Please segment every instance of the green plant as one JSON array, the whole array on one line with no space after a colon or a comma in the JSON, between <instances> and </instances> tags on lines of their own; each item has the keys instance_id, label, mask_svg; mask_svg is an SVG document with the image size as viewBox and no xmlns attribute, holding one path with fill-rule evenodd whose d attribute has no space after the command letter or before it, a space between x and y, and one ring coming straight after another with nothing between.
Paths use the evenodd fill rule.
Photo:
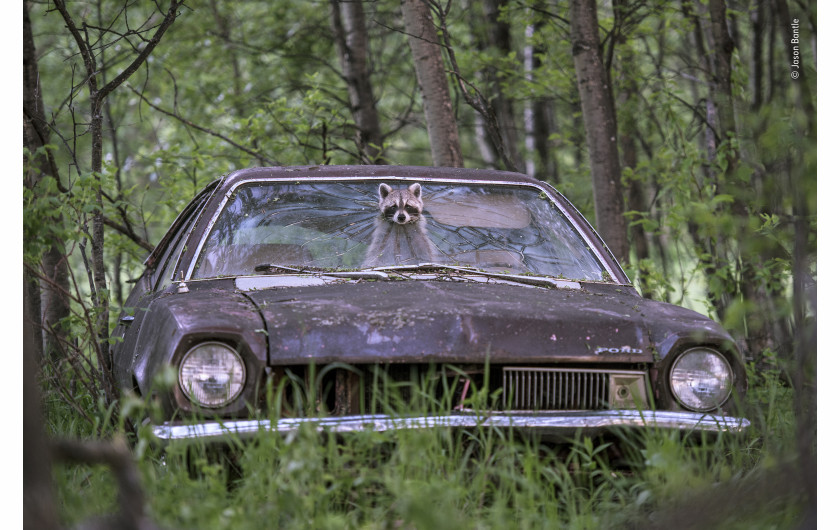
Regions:
<instances>
[{"instance_id":1,"label":"green plant","mask_svg":"<svg viewBox=\"0 0 840 530\"><path fill-rule=\"evenodd\" d=\"M781 456L796 437L790 417L792 394L775 376L750 370L753 392L749 406L755 427L744 436L687 436L655 430L624 431L597 438L579 436L560 445L514 435L506 429L450 430L441 428L340 434L307 427L283 437L263 431L250 440L218 444L172 443L162 451L155 449L148 432L140 429L134 451L144 480L153 520L170 528L262 528L266 526L344 528L408 526L418 528L593 528L639 524L658 519L669 520L677 509L703 502L717 491L728 491L727 500L713 513L693 515L745 528L796 523L803 513L802 496L791 488L773 492L774 507L759 509L748 495L790 462ZM114 487L105 469L69 467L56 474L64 521L74 523L114 504L112 495L90 503ZM148 415L150 405L124 396L120 417ZM418 396L429 395L428 382L420 380L409 389ZM393 394L406 389L385 384L383 392ZM428 411L438 410L434 400L428 400Z\"/></svg>"}]
</instances>

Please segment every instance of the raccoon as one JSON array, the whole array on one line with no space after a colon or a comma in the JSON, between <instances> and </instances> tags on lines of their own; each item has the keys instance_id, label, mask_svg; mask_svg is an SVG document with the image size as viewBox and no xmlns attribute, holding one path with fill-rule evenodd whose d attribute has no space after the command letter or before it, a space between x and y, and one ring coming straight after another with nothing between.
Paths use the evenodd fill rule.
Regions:
<instances>
[{"instance_id":1,"label":"raccoon","mask_svg":"<svg viewBox=\"0 0 840 530\"><path fill-rule=\"evenodd\" d=\"M422 215L423 206L421 185L417 183L412 184L409 188L401 190L395 190L385 183L381 183L379 187L379 209L383 216L393 222L399 224L405 224L418 221Z\"/></svg>"},{"instance_id":2,"label":"raccoon","mask_svg":"<svg viewBox=\"0 0 840 530\"><path fill-rule=\"evenodd\" d=\"M434 245L429 238L426 228L426 220L423 213L422 189L420 183L414 183L406 189L395 189L382 182L378 189L378 195L380 215L375 218L375 228L372 241L368 249L363 266L368 267L435 262L437 258Z\"/></svg>"}]
</instances>

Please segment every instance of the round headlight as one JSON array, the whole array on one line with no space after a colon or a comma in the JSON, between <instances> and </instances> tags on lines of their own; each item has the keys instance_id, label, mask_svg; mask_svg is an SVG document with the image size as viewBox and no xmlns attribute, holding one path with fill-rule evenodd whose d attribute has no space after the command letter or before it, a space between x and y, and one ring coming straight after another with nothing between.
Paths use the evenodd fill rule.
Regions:
<instances>
[{"instance_id":1,"label":"round headlight","mask_svg":"<svg viewBox=\"0 0 840 530\"><path fill-rule=\"evenodd\" d=\"M230 403L241 393L245 383L245 369L243 361L237 352L226 344L215 342L207 342L198 345L189 350L181 361L179 369L179 383L182 391L193 402L203 407L215 408L222 407Z\"/></svg>"},{"instance_id":2,"label":"round headlight","mask_svg":"<svg viewBox=\"0 0 840 530\"><path fill-rule=\"evenodd\" d=\"M729 397L733 382L733 372L727 360L719 353L713 350L705 348L693 348L682 353L673 363L670 379L672 391L677 400L684 406L689 409L700 412L710 411L719 408Z\"/></svg>"}]
</instances>

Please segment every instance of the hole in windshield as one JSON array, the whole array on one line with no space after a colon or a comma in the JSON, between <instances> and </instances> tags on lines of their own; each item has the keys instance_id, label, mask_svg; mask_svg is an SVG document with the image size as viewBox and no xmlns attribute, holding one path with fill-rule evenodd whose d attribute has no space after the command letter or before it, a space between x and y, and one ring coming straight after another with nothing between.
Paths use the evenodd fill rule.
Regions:
<instances>
[{"instance_id":1,"label":"hole in windshield","mask_svg":"<svg viewBox=\"0 0 840 530\"><path fill-rule=\"evenodd\" d=\"M314 270L347 270L432 263L519 274L532 274L578 280L602 281L605 275L599 260L555 204L537 188L486 184L460 185L380 179L375 181L313 182L263 182L240 185L225 205L203 246L193 274L194 278L253 275L257 266L266 264Z\"/></svg>"}]
</instances>

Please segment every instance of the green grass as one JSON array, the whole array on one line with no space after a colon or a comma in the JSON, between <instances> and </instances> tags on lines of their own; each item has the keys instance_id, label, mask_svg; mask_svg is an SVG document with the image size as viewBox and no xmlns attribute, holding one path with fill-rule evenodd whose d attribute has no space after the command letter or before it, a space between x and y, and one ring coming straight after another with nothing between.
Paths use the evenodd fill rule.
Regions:
<instances>
[{"instance_id":1,"label":"green grass","mask_svg":"<svg viewBox=\"0 0 840 530\"><path fill-rule=\"evenodd\" d=\"M746 435L690 439L668 432L649 431L619 434L610 438L579 438L559 446L519 439L505 430L451 431L436 429L385 433L365 432L342 436L305 429L287 437L262 434L227 451L201 445L173 444L161 451L143 443L135 445L150 517L163 528L410 528L438 530L472 528L569 528L573 529L628 528L795 528L802 522L806 501L796 480L795 425L792 410L792 391L773 377L758 377L754 372L749 415L755 425ZM63 524L71 525L116 509L115 482L105 467L57 464L54 472ZM75 427L72 422L52 423L51 430Z\"/></svg>"}]
</instances>

